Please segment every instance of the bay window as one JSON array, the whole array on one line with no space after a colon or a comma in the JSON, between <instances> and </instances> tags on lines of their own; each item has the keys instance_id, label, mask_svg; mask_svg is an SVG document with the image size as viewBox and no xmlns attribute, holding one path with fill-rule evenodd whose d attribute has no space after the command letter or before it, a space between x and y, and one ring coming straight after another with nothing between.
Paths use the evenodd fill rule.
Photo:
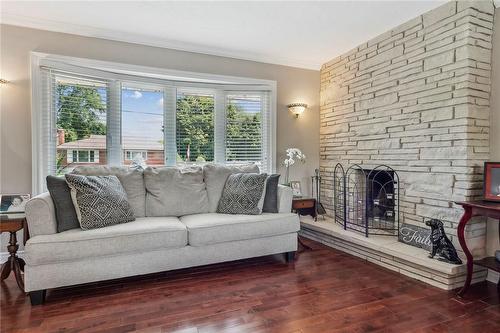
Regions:
<instances>
[{"instance_id":1,"label":"bay window","mask_svg":"<svg viewBox=\"0 0 500 333\"><path fill-rule=\"evenodd\" d=\"M95 62L95 66L83 67L71 64L71 58L65 57L66 62L56 61L49 56L50 60L37 58L33 86L33 95L37 102L33 110L34 124L33 152L34 156L34 194L46 190L43 179L50 174L64 174L80 164L125 165L140 157L149 166L202 164L208 162L231 164L257 163L263 172L273 172L274 140L274 109L272 102L275 95L275 87L271 81L215 76L187 73L180 79L177 70L174 76L160 69L157 75L150 67L140 75L127 73L114 67L112 63L105 63L107 70L102 70L103 62ZM131 65L131 70L137 68Z\"/></svg>"}]
</instances>

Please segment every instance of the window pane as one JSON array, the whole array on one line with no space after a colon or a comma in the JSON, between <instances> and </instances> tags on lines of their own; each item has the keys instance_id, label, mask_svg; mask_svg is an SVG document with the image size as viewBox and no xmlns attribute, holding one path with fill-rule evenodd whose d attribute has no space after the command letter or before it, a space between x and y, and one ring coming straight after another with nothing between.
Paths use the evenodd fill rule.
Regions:
<instances>
[{"instance_id":1,"label":"window pane","mask_svg":"<svg viewBox=\"0 0 500 333\"><path fill-rule=\"evenodd\" d=\"M260 162L262 158L262 99L260 95L244 94L227 95L226 112L226 161L235 163L240 162Z\"/></svg>"},{"instance_id":2,"label":"window pane","mask_svg":"<svg viewBox=\"0 0 500 333\"><path fill-rule=\"evenodd\" d=\"M182 91L177 93L176 128L177 162L182 162L191 163L196 162L200 163L214 161L214 95L210 94L184 92Z\"/></svg>"},{"instance_id":3,"label":"window pane","mask_svg":"<svg viewBox=\"0 0 500 333\"><path fill-rule=\"evenodd\" d=\"M122 89L122 147L125 151L124 160L124 164L130 164L134 158L140 158L144 159L147 165L157 166L165 164L164 151L163 112L163 92L159 89L156 90L143 88L136 86L128 86L124 85Z\"/></svg>"},{"instance_id":4,"label":"window pane","mask_svg":"<svg viewBox=\"0 0 500 333\"><path fill-rule=\"evenodd\" d=\"M78 161L81 162L89 162L89 152L87 151L78 151Z\"/></svg>"},{"instance_id":5,"label":"window pane","mask_svg":"<svg viewBox=\"0 0 500 333\"><path fill-rule=\"evenodd\" d=\"M56 174L62 174L67 173L80 163L89 162L89 150L106 150L106 125L107 101L106 87L104 83L79 78L75 78L63 76L56 76L54 89L55 91L55 100L57 136ZM106 160L100 160L100 164L106 164Z\"/></svg>"}]
</instances>

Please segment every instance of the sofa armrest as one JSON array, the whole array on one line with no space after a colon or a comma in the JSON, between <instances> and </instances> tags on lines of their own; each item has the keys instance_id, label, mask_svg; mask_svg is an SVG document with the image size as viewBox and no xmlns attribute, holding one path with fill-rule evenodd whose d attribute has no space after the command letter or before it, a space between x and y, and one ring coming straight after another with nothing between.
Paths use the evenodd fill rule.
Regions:
<instances>
[{"instance_id":1,"label":"sofa armrest","mask_svg":"<svg viewBox=\"0 0 500 333\"><path fill-rule=\"evenodd\" d=\"M281 213L290 213L292 208L293 191L292 190L289 186L285 186L280 184L278 186L278 212Z\"/></svg>"},{"instance_id":2,"label":"sofa armrest","mask_svg":"<svg viewBox=\"0 0 500 333\"><path fill-rule=\"evenodd\" d=\"M46 192L34 197L27 202L25 207L26 213L26 218L29 230L30 236L53 234L57 233L57 227L55 209L50 193Z\"/></svg>"}]
</instances>

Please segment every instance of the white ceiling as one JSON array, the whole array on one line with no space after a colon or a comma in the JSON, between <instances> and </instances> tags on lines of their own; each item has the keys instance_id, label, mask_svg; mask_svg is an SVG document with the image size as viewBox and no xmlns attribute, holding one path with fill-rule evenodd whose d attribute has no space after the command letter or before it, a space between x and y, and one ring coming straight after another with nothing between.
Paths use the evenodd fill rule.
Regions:
<instances>
[{"instance_id":1,"label":"white ceiling","mask_svg":"<svg viewBox=\"0 0 500 333\"><path fill-rule=\"evenodd\" d=\"M443 1L421 1L285 1L281 2L271 1L260 2L252 1L217 2L209 1L194 2L150 1L77 1L73 2L39 1L21 2L1 1L1 23L123 41L222 56L314 69L319 69L321 64L382 33L443 3Z\"/></svg>"}]
</instances>

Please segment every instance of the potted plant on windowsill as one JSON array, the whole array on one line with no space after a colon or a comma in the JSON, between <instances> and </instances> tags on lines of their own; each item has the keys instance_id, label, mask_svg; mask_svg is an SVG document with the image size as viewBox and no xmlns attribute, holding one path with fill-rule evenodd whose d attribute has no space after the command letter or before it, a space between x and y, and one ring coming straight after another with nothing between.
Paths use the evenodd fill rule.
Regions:
<instances>
[{"instance_id":1,"label":"potted plant on windowsill","mask_svg":"<svg viewBox=\"0 0 500 333\"><path fill-rule=\"evenodd\" d=\"M305 163L306 159L305 153L304 155L299 148L289 148L287 149L286 150L286 156L288 156L284 159L283 164L286 168L285 179L285 183L283 184L288 186L290 185L289 174L289 170L291 166L295 164L296 160L298 162Z\"/></svg>"}]
</instances>

